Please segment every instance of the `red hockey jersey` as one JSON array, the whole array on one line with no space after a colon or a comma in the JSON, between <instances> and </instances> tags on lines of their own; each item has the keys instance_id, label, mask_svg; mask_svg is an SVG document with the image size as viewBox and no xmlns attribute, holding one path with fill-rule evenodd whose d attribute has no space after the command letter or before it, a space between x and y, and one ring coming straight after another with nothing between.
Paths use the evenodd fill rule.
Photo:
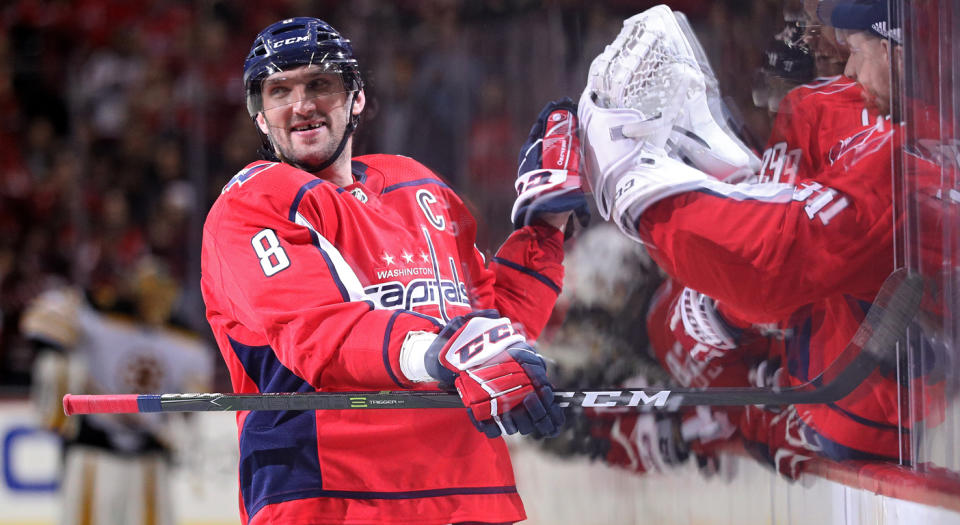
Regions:
<instances>
[{"instance_id":1,"label":"red hockey jersey","mask_svg":"<svg viewBox=\"0 0 960 525\"><path fill-rule=\"evenodd\" d=\"M803 178L817 174L828 164L829 152L837 143L861 130L876 124L878 113L867 109L862 89L855 81L843 76L820 79L793 89L784 98L780 105L766 149L763 154L760 174L760 182L779 182L792 184Z\"/></svg>"},{"instance_id":2,"label":"red hockey jersey","mask_svg":"<svg viewBox=\"0 0 960 525\"><path fill-rule=\"evenodd\" d=\"M210 323L237 392L288 392L396 389L436 389L436 383L411 384L400 374L399 349L409 331L438 331L444 320L479 308L494 308L524 327L531 340L545 325L562 283L562 233L552 227L530 226L514 232L487 268L474 244L476 223L461 200L443 181L411 158L373 154L353 159L354 184L342 188L285 164L261 161L250 164L229 182L210 211L204 227L201 285ZM364 410L303 412L239 412L240 506L243 523L437 523L468 521L509 522L525 518L504 440L485 438L461 410Z\"/></svg>"},{"instance_id":3,"label":"red hockey jersey","mask_svg":"<svg viewBox=\"0 0 960 525\"><path fill-rule=\"evenodd\" d=\"M647 241L650 254L667 273L687 285L718 300L738 318L755 323L775 322L793 330L786 351L786 364L792 385L803 383L816 376L837 357L851 339L884 278L892 271L894 229L891 158L896 150L890 125L882 120L842 140L831 152L831 161L820 173L795 185L775 184L733 186L710 182L700 189L661 200L644 213L638 225L639 234ZM817 433L825 455L838 458L898 457L902 432L898 418L898 386L896 380L876 372L850 396L834 404L797 407L803 421Z\"/></svg>"}]
</instances>

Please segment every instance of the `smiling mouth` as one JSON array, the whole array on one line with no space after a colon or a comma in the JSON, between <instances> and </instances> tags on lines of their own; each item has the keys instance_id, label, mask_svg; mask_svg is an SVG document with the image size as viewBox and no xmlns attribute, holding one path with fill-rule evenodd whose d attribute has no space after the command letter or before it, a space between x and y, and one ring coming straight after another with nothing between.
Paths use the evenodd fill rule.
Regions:
<instances>
[{"instance_id":1,"label":"smiling mouth","mask_svg":"<svg viewBox=\"0 0 960 525\"><path fill-rule=\"evenodd\" d=\"M291 132L308 131L315 129L318 129L323 126L323 123L313 123L315 124L310 124L291 127Z\"/></svg>"}]
</instances>

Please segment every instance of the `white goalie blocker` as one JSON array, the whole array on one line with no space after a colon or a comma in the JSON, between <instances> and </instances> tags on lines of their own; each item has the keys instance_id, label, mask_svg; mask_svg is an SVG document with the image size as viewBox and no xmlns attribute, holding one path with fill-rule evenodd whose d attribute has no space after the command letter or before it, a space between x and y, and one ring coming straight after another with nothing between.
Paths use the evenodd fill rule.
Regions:
<instances>
[{"instance_id":1,"label":"white goalie blocker","mask_svg":"<svg viewBox=\"0 0 960 525\"><path fill-rule=\"evenodd\" d=\"M628 235L637 240L636 220L646 207L660 199L695 188L707 179L732 180L753 172L756 157L714 120L708 101L705 75L676 15L666 5L659 5L626 20L620 34L591 64L587 84L578 106L583 146L585 171L603 219L612 219ZM690 161L692 167L677 159Z\"/></svg>"}]
</instances>

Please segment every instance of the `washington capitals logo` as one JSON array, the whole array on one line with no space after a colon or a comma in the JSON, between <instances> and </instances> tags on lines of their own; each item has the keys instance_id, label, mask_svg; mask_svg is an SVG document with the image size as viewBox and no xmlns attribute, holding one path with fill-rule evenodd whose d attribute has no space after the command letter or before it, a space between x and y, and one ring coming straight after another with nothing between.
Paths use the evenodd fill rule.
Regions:
<instances>
[{"instance_id":1,"label":"washington capitals logo","mask_svg":"<svg viewBox=\"0 0 960 525\"><path fill-rule=\"evenodd\" d=\"M854 162L863 156L877 150L885 141L890 136L890 132L885 132L882 120L878 121L876 125L866 128L847 138L843 139L834 145L830 150L828 154L828 160L830 164L834 164L841 158L851 153L855 153Z\"/></svg>"}]
</instances>

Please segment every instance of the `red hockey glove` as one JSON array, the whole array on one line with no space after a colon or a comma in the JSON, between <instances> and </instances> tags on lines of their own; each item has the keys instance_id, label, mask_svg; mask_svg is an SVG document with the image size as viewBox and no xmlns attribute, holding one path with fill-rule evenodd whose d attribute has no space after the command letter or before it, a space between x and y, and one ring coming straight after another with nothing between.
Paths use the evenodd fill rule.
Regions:
<instances>
[{"instance_id":1,"label":"red hockey glove","mask_svg":"<svg viewBox=\"0 0 960 525\"><path fill-rule=\"evenodd\" d=\"M518 177L515 185L518 195L512 210L511 219L516 229L531 223L541 213L560 213L574 211L582 224L586 225L589 219L589 210L582 190L579 171L580 159L580 146L576 105L568 97L558 101L548 103L540 113L530 132L528 139L521 149L519 157Z\"/></svg>"},{"instance_id":2,"label":"red hockey glove","mask_svg":"<svg viewBox=\"0 0 960 525\"><path fill-rule=\"evenodd\" d=\"M591 434L594 439L605 443L606 453L604 459L608 464L628 470L635 473L658 472L665 472L670 468L684 463L689 455L688 445L682 438L680 431L680 419L676 413L646 413L588 409L586 415L591 421Z\"/></svg>"},{"instance_id":3,"label":"red hockey glove","mask_svg":"<svg viewBox=\"0 0 960 525\"><path fill-rule=\"evenodd\" d=\"M742 329L734 326L721 315L713 299L690 288L684 288L678 299L676 308L683 325L684 330L697 344L690 349L690 355L698 361L705 362L718 357L722 357L729 351L737 348Z\"/></svg>"},{"instance_id":4,"label":"red hockey glove","mask_svg":"<svg viewBox=\"0 0 960 525\"><path fill-rule=\"evenodd\" d=\"M756 406L748 406L741 421L740 428L744 438L746 448L753 455L773 468L779 474L790 480L796 480L805 470L810 459L818 457L821 449L814 436L810 436L795 407L790 406L778 411L774 411Z\"/></svg>"},{"instance_id":5,"label":"red hockey glove","mask_svg":"<svg viewBox=\"0 0 960 525\"><path fill-rule=\"evenodd\" d=\"M554 399L553 389L548 380L544 361L515 329L509 319L501 317L493 310L485 310L456 318L446 325L425 353L424 360L427 372L444 386L454 386L467 408L468 414L477 428L491 438L506 434L532 434L537 437L552 437L558 434L564 422L564 414Z\"/></svg>"}]
</instances>

